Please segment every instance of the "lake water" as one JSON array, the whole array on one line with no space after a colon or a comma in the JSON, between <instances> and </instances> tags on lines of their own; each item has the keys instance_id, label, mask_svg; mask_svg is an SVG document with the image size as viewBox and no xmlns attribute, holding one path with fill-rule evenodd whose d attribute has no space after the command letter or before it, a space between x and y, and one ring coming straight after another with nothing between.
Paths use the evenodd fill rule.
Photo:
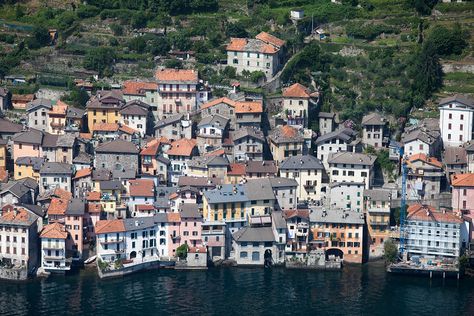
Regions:
<instances>
[{"instance_id":1,"label":"lake water","mask_svg":"<svg viewBox=\"0 0 474 316\"><path fill-rule=\"evenodd\" d=\"M382 263L371 263L361 266L345 266L343 270L334 272L289 270L278 268L267 270L260 268L213 268L206 271L186 271L160 270L148 271L116 279L99 280L94 271L82 271L78 275L64 276L54 276L47 279L36 279L24 283L0 282L0 314L11 315L115 315L322 315L474 315L474 280L467 278L461 280L400 276L386 274Z\"/></svg>"}]
</instances>

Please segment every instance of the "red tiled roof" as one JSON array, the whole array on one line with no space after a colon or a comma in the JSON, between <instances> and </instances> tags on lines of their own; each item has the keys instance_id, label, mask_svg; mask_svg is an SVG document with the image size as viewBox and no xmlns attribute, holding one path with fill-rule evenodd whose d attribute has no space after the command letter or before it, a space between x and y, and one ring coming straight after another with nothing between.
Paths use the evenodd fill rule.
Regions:
<instances>
[{"instance_id":1,"label":"red tiled roof","mask_svg":"<svg viewBox=\"0 0 474 316\"><path fill-rule=\"evenodd\" d=\"M131 135L135 133L138 133L138 131L126 125L121 125L119 128L119 130L123 132Z\"/></svg>"},{"instance_id":2,"label":"red tiled roof","mask_svg":"<svg viewBox=\"0 0 474 316\"><path fill-rule=\"evenodd\" d=\"M145 91L156 91L158 88L158 84L154 82L149 82L129 81L124 81L123 84L122 92L123 94L132 95L145 95Z\"/></svg>"},{"instance_id":3,"label":"red tiled roof","mask_svg":"<svg viewBox=\"0 0 474 316\"><path fill-rule=\"evenodd\" d=\"M207 248L203 246L199 247L190 247L188 250L189 253L207 253Z\"/></svg>"},{"instance_id":4,"label":"red tiled roof","mask_svg":"<svg viewBox=\"0 0 474 316\"><path fill-rule=\"evenodd\" d=\"M192 153L197 143L195 139L189 139L183 138L176 141L172 142L171 147L168 151L167 153L168 155L181 156L191 156Z\"/></svg>"},{"instance_id":5,"label":"red tiled roof","mask_svg":"<svg viewBox=\"0 0 474 316\"><path fill-rule=\"evenodd\" d=\"M58 198L53 198L48 208L47 213L49 215L64 215L68 206L70 200Z\"/></svg>"},{"instance_id":6,"label":"red tiled roof","mask_svg":"<svg viewBox=\"0 0 474 316\"><path fill-rule=\"evenodd\" d=\"M441 222L458 223L463 223L462 219L451 212L444 212L436 211L434 207L429 206L420 204L414 204L409 207L407 211L408 212L407 219L425 221Z\"/></svg>"},{"instance_id":7,"label":"red tiled roof","mask_svg":"<svg viewBox=\"0 0 474 316\"><path fill-rule=\"evenodd\" d=\"M101 192L92 191L87 193L87 198L86 196L87 201L100 201L101 199Z\"/></svg>"},{"instance_id":8,"label":"red tiled roof","mask_svg":"<svg viewBox=\"0 0 474 316\"><path fill-rule=\"evenodd\" d=\"M167 213L167 216L168 222L180 222L181 220L180 214L178 213Z\"/></svg>"},{"instance_id":9,"label":"red tiled roof","mask_svg":"<svg viewBox=\"0 0 474 316\"><path fill-rule=\"evenodd\" d=\"M288 219L295 217L299 217L304 218L309 220L309 210L297 209L299 210L284 210L283 213L285 218Z\"/></svg>"},{"instance_id":10,"label":"red tiled roof","mask_svg":"<svg viewBox=\"0 0 474 316\"><path fill-rule=\"evenodd\" d=\"M153 180L143 179L138 179L136 180L129 180L129 192L130 196L150 197L154 197L154 184Z\"/></svg>"},{"instance_id":11,"label":"red tiled roof","mask_svg":"<svg viewBox=\"0 0 474 316\"><path fill-rule=\"evenodd\" d=\"M451 182L452 186L469 187L474 187L474 173L468 173L464 174L455 174L451 176Z\"/></svg>"},{"instance_id":12,"label":"red tiled roof","mask_svg":"<svg viewBox=\"0 0 474 316\"><path fill-rule=\"evenodd\" d=\"M266 32L262 32L255 36L255 38L265 42L273 45L277 47L280 47L284 45L285 43L285 41L278 38Z\"/></svg>"},{"instance_id":13,"label":"red tiled roof","mask_svg":"<svg viewBox=\"0 0 474 316\"><path fill-rule=\"evenodd\" d=\"M72 198L72 193L68 191L66 191L60 188L56 188L53 193L53 195L57 197L62 199L66 199L68 200Z\"/></svg>"},{"instance_id":14,"label":"red tiled roof","mask_svg":"<svg viewBox=\"0 0 474 316\"><path fill-rule=\"evenodd\" d=\"M98 203L88 203L87 206L88 213L98 213L102 212L103 208L102 209L102 204Z\"/></svg>"},{"instance_id":15,"label":"red tiled roof","mask_svg":"<svg viewBox=\"0 0 474 316\"><path fill-rule=\"evenodd\" d=\"M92 133L79 133L79 137L85 139L92 139Z\"/></svg>"},{"instance_id":16,"label":"red tiled roof","mask_svg":"<svg viewBox=\"0 0 474 316\"><path fill-rule=\"evenodd\" d=\"M91 176L92 172L92 169L90 168L85 168L83 169L77 170L77 171L74 178L72 179L78 179L86 177Z\"/></svg>"},{"instance_id":17,"label":"red tiled roof","mask_svg":"<svg viewBox=\"0 0 474 316\"><path fill-rule=\"evenodd\" d=\"M66 239L68 234L67 233L64 225L56 222L45 226L41 232L40 237L41 238L62 239Z\"/></svg>"},{"instance_id":18,"label":"red tiled roof","mask_svg":"<svg viewBox=\"0 0 474 316\"><path fill-rule=\"evenodd\" d=\"M229 166L229 170L227 171L227 175L236 176L238 176L245 175L246 171L246 165L241 163L231 163Z\"/></svg>"},{"instance_id":19,"label":"red tiled roof","mask_svg":"<svg viewBox=\"0 0 474 316\"><path fill-rule=\"evenodd\" d=\"M228 44L226 49L232 51L243 51L247 43L247 39L245 38L231 38L230 41L230 43Z\"/></svg>"},{"instance_id":20,"label":"red tiled roof","mask_svg":"<svg viewBox=\"0 0 474 316\"><path fill-rule=\"evenodd\" d=\"M178 193L174 192L169 195L169 199L174 199L178 197L179 197Z\"/></svg>"},{"instance_id":21,"label":"red tiled roof","mask_svg":"<svg viewBox=\"0 0 474 316\"><path fill-rule=\"evenodd\" d=\"M144 211L155 210L155 207L153 205L149 204L140 204L136 205L137 212L138 211Z\"/></svg>"},{"instance_id":22,"label":"red tiled roof","mask_svg":"<svg viewBox=\"0 0 474 316\"><path fill-rule=\"evenodd\" d=\"M153 156L157 155L159 148L160 144L160 140L156 139L153 139L147 143L143 148L140 153L140 155Z\"/></svg>"},{"instance_id":23,"label":"red tiled roof","mask_svg":"<svg viewBox=\"0 0 474 316\"><path fill-rule=\"evenodd\" d=\"M424 161L424 162L437 167L441 168L443 167L442 163L435 158L433 157L428 157L426 154L420 153L413 155L408 158L409 162L413 162L419 160Z\"/></svg>"},{"instance_id":24,"label":"red tiled roof","mask_svg":"<svg viewBox=\"0 0 474 316\"><path fill-rule=\"evenodd\" d=\"M209 153L204 154L204 156L223 156L225 153L224 149L218 149L211 152L207 152Z\"/></svg>"},{"instance_id":25,"label":"red tiled roof","mask_svg":"<svg viewBox=\"0 0 474 316\"><path fill-rule=\"evenodd\" d=\"M298 83L295 83L283 91L283 97L302 98L310 98L310 93L308 89L304 86Z\"/></svg>"},{"instance_id":26,"label":"red tiled roof","mask_svg":"<svg viewBox=\"0 0 474 316\"><path fill-rule=\"evenodd\" d=\"M4 212L3 211L3 215L1 217L3 221L16 221L27 222L30 218L29 212L22 208L17 211L16 215L14 211Z\"/></svg>"},{"instance_id":27,"label":"red tiled roof","mask_svg":"<svg viewBox=\"0 0 474 316\"><path fill-rule=\"evenodd\" d=\"M159 81L171 81L169 82L184 81L189 82L189 81L198 83L198 75L197 71L193 70L181 69L160 69L162 70L158 70L155 74L155 78Z\"/></svg>"},{"instance_id":28,"label":"red tiled roof","mask_svg":"<svg viewBox=\"0 0 474 316\"><path fill-rule=\"evenodd\" d=\"M118 131L119 127L120 126L116 123L97 123L93 125L93 129L94 131L107 132L113 132Z\"/></svg>"},{"instance_id":29,"label":"red tiled roof","mask_svg":"<svg viewBox=\"0 0 474 316\"><path fill-rule=\"evenodd\" d=\"M124 221L122 220L100 220L96 222L95 230L96 234L114 233L121 232L125 232L125 228Z\"/></svg>"},{"instance_id":30,"label":"red tiled roof","mask_svg":"<svg viewBox=\"0 0 474 316\"><path fill-rule=\"evenodd\" d=\"M201 105L201 109L205 109L216 105L222 103L224 103L232 107L235 107L236 102L226 97L222 97L222 98L215 99Z\"/></svg>"},{"instance_id":31,"label":"red tiled roof","mask_svg":"<svg viewBox=\"0 0 474 316\"><path fill-rule=\"evenodd\" d=\"M249 101L245 102L236 102L235 105L235 113L262 113L263 111L263 106L261 101Z\"/></svg>"}]
</instances>

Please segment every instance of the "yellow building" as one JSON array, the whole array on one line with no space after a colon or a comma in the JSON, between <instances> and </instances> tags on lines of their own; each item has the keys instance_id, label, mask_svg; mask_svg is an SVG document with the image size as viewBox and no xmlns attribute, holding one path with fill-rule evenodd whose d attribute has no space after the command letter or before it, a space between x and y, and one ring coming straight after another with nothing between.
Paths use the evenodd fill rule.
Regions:
<instances>
[{"instance_id":1,"label":"yellow building","mask_svg":"<svg viewBox=\"0 0 474 316\"><path fill-rule=\"evenodd\" d=\"M17 180L28 177L32 178L39 182L40 177L39 172L45 160L44 158L34 157L20 157L15 161L14 170L14 179Z\"/></svg>"},{"instance_id":2,"label":"yellow building","mask_svg":"<svg viewBox=\"0 0 474 316\"><path fill-rule=\"evenodd\" d=\"M268 137L269 144L272 155L275 162L280 163L287 158L293 156L300 155L305 153L305 139L303 135L295 128L287 125L283 126L278 126L272 131Z\"/></svg>"},{"instance_id":3,"label":"yellow building","mask_svg":"<svg viewBox=\"0 0 474 316\"><path fill-rule=\"evenodd\" d=\"M7 166L7 141L5 140L1 140L0 138L0 169L1 169L5 170Z\"/></svg>"},{"instance_id":4,"label":"yellow building","mask_svg":"<svg viewBox=\"0 0 474 316\"><path fill-rule=\"evenodd\" d=\"M120 110L125 103L121 92L116 90L110 91L100 91L94 96L89 100L86 106L88 119L88 126L90 131L93 132L93 128L95 124L102 123L119 123L120 119Z\"/></svg>"},{"instance_id":5,"label":"yellow building","mask_svg":"<svg viewBox=\"0 0 474 316\"><path fill-rule=\"evenodd\" d=\"M269 179L256 179L247 181L245 184L226 184L219 186L214 190L204 192L203 203L203 215L205 220L210 221L219 221L232 222L247 221L250 216L257 216L270 214L273 209L275 202L275 196Z\"/></svg>"}]
</instances>

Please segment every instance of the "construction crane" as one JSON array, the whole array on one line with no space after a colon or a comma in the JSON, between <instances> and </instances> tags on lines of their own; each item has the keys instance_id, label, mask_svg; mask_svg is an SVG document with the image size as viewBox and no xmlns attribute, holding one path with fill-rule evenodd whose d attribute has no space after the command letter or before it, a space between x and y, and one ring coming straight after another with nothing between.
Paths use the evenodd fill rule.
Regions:
<instances>
[{"instance_id":1,"label":"construction crane","mask_svg":"<svg viewBox=\"0 0 474 316\"><path fill-rule=\"evenodd\" d=\"M400 214L400 232L399 249L399 253L402 259L405 251L405 231L406 209L406 199L407 177L407 164L406 160L404 156L404 149L402 145L400 148L401 165L402 181L401 199Z\"/></svg>"}]
</instances>

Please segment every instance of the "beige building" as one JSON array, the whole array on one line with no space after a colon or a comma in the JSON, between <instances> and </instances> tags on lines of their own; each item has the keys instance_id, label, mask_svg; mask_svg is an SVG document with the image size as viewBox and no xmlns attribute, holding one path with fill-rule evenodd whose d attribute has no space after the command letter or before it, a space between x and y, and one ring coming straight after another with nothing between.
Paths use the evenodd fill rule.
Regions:
<instances>
[{"instance_id":1,"label":"beige building","mask_svg":"<svg viewBox=\"0 0 474 316\"><path fill-rule=\"evenodd\" d=\"M388 124L387 120L378 113L374 112L364 116L362 120L363 132L362 140L364 145L372 147L376 149L385 148L388 146L389 141L387 128Z\"/></svg>"},{"instance_id":2,"label":"beige building","mask_svg":"<svg viewBox=\"0 0 474 316\"><path fill-rule=\"evenodd\" d=\"M287 158L293 156L299 155L306 154L309 148L307 145L307 141L304 132L293 127L286 125L284 126L278 126L270 132L268 137L268 141L272 155L274 160L280 163ZM309 136L309 140L311 140L311 136Z\"/></svg>"},{"instance_id":3,"label":"beige building","mask_svg":"<svg viewBox=\"0 0 474 316\"><path fill-rule=\"evenodd\" d=\"M257 71L261 71L265 74L267 79L272 78L279 70L283 64L284 54L283 48L286 42L265 32L261 32L254 39L242 38L232 38L226 49L227 51L227 64L232 67L236 68L238 74L242 74L242 71L246 70L252 72Z\"/></svg>"},{"instance_id":4,"label":"beige building","mask_svg":"<svg viewBox=\"0 0 474 316\"><path fill-rule=\"evenodd\" d=\"M295 83L283 91L283 112L287 120L288 125L292 125L304 127L307 127L308 120L310 93L309 89L298 83Z\"/></svg>"},{"instance_id":5,"label":"beige building","mask_svg":"<svg viewBox=\"0 0 474 316\"><path fill-rule=\"evenodd\" d=\"M298 201L321 201L322 181L322 176L324 172L324 168L320 161L316 157L309 155L298 155L287 158L280 164L280 176L291 179L295 179L298 184L296 197Z\"/></svg>"}]
</instances>

